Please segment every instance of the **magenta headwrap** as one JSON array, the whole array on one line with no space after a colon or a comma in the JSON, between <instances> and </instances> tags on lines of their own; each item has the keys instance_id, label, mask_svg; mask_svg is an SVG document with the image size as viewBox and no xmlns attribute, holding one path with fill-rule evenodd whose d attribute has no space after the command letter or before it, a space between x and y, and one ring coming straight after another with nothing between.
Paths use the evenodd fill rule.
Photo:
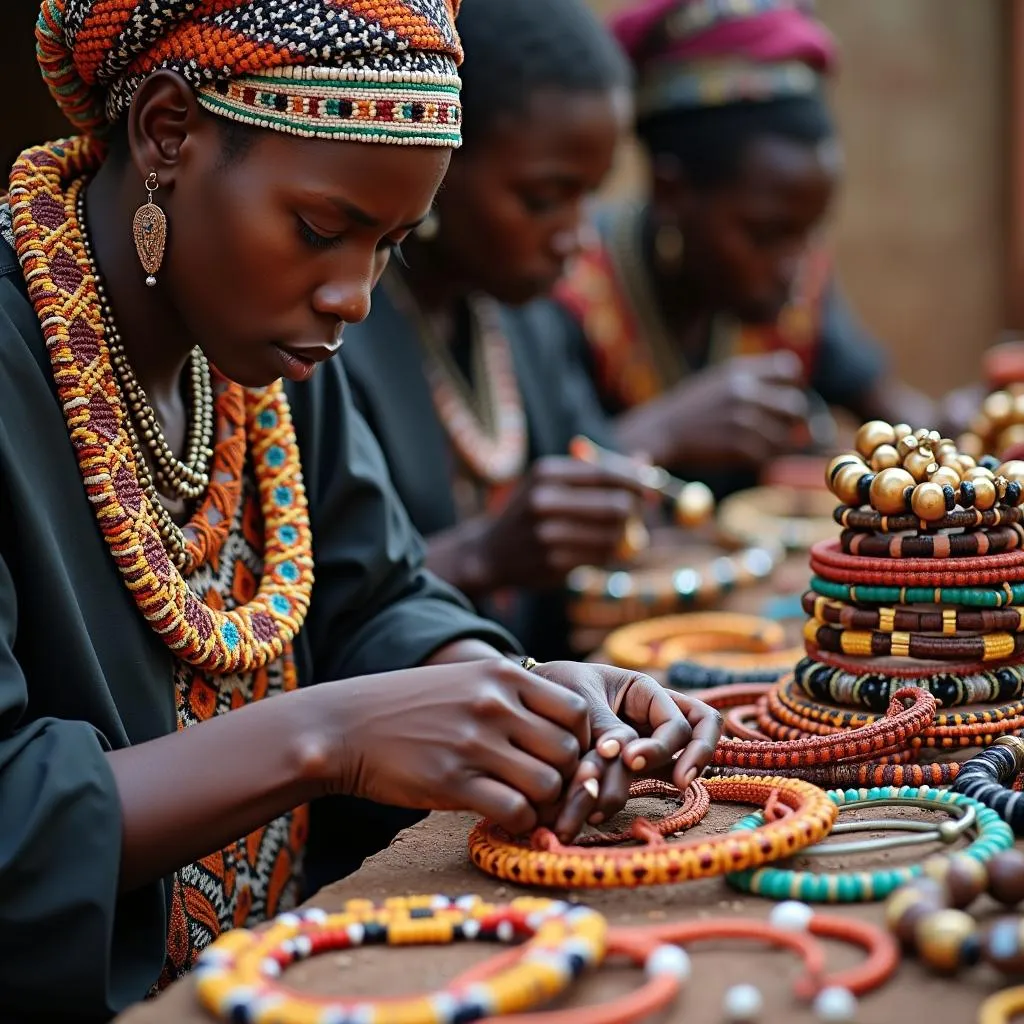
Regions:
<instances>
[{"instance_id":1,"label":"magenta headwrap","mask_svg":"<svg viewBox=\"0 0 1024 1024\"><path fill-rule=\"evenodd\" d=\"M610 28L635 65L638 79L638 108L641 115L673 109L814 93L818 89L821 76L833 71L838 53L834 38L812 14L813 5L806 0L640 0L612 19Z\"/></svg>"}]
</instances>

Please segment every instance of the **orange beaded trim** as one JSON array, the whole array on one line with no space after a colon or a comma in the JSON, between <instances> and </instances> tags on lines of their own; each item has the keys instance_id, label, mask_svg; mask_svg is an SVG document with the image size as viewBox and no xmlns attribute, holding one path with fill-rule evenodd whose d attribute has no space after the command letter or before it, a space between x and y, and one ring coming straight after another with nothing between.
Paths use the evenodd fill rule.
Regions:
<instances>
[{"instance_id":1,"label":"orange beaded trim","mask_svg":"<svg viewBox=\"0 0 1024 1024\"><path fill-rule=\"evenodd\" d=\"M513 839L487 820L477 824L469 836L469 853L474 864L487 873L518 884L579 888L610 888L672 883L718 876L730 871L759 866L792 855L829 835L838 810L822 789L800 780L777 777L759 778L741 776L729 779L710 779L703 783L714 800L754 804L764 808L768 823L751 833L698 838L672 844L653 831L647 837L647 846L595 850L578 846L563 846L549 829L537 829L526 843Z\"/></svg>"}]
</instances>

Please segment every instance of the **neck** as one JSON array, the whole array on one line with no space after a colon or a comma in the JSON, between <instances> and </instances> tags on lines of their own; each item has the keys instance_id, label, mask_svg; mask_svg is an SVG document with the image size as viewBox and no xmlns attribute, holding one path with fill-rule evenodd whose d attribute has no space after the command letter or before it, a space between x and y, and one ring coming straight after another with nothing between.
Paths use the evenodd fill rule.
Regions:
<instances>
[{"instance_id":1,"label":"neck","mask_svg":"<svg viewBox=\"0 0 1024 1024\"><path fill-rule=\"evenodd\" d=\"M137 203L126 197L118 172L107 160L87 189L85 208L87 230L94 256L128 360L140 384L155 409L170 408L180 403L180 383L194 343L159 285L148 288L134 247L131 226ZM140 181L137 192L143 192Z\"/></svg>"}]
</instances>

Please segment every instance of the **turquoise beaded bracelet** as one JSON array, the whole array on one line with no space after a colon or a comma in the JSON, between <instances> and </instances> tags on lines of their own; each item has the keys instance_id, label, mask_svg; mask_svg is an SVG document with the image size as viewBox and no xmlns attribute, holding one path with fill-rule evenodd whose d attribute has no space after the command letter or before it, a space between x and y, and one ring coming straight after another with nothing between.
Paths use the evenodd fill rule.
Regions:
<instances>
[{"instance_id":1,"label":"turquoise beaded bracelet","mask_svg":"<svg viewBox=\"0 0 1024 1024\"><path fill-rule=\"evenodd\" d=\"M811 589L816 593L829 598L866 604L943 604L995 608L1024 604L1024 584L1004 584L999 587L949 587L943 588L845 584L814 576L811 581Z\"/></svg>"},{"instance_id":2,"label":"turquoise beaded bracelet","mask_svg":"<svg viewBox=\"0 0 1024 1024\"><path fill-rule=\"evenodd\" d=\"M728 873L725 878L734 888L770 898L833 903L868 902L883 899L896 889L922 873L922 864L916 863L892 870L865 872L818 873L770 867ZM977 824L977 837L967 848L956 851L983 864L996 854L1013 846L1014 836L1012 829L990 808L961 794L925 787L902 786L828 791L829 798L840 808L853 802L891 800L925 800L939 809L945 806L973 807ZM759 812L745 816L732 827L734 831L756 829L764 824L763 814Z\"/></svg>"}]
</instances>

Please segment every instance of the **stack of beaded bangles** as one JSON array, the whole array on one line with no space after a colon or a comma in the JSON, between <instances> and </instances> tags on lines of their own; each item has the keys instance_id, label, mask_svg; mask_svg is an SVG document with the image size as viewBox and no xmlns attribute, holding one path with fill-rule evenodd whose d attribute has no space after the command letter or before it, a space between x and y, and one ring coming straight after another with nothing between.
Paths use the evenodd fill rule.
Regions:
<instances>
[{"instance_id":1,"label":"stack of beaded bangles","mask_svg":"<svg viewBox=\"0 0 1024 1024\"><path fill-rule=\"evenodd\" d=\"M851 585L814 575L811 580L811 589L816 593L826 597L863 604L945 604L975 607L997 608L1024 604L1024 585L1003 582L989 587L908 586L878 585Z\"/></svg>"},{"instance_id":2,"label":"stack of beaded bangles","mask_svg":"<svg viewBox=\"0 0 1024 1024\"><path fill-rule=\"evenodd\" d=\"M999 632L975 635L934 636L926 633L899 631L892 632L848 629L834 626L816 619L810 619L804 624L803 633L806 641L820 650L860 658L895 657L923 660L993 662L1018 657L1024 654L1024 634Z\"/></svg>"},{"instance_id":3,"label":"stack of beaded bangles","mask_svg":"<svg viewBox=\"0 0 1024 1024\"><path fill-rule=\"evenodd\" d=\"M870 505L875 511L884 515L901 515L909 512L927 524L941 521L958 507L986 511L1000 504L1010 507L1018 506L1024 498L1020 475L1012 463L1001 465L997 459L985 456L978 460L958 451L953 441L927 429L915 431L905 424L891 425L882 421L871 421L861 426L856 439L857 451L837 456L826 469L826 484L841 502L850 506Z\"/></svg>"},{"instance_id":4,"label":"stack of beaded bangles","mask_svg":"<svg viewBox=\"0 0 1024 1024\"><path fill-rule=\"evenodd\" d=\"M847 730L857 730L876 723L881 719L877 713L820 703L807 696L792 677L787 677L768 690L763 698L763 713L758 715L758 724L763 734L778 740L809 734L828 735ZM909 749L915 749L920 746L950 748L988 745L1000 736L1024 729L1024 701L1019 700L1000 705L981 706L971 711L946 711L937 713L932 721L919 735L908 739Z\"/></svg>"},{"instance_id":5,"label":"stack of beaded bangles","mask_svg":"<svg viewBox=\"0 0 1024 1024\"><path fill-rule=\"evenodd\" d=\"M1004 974L1019 975L1024 968L1024 932L1018 917L1000 917L983 930L965 910L977 897L985 893L1006 906L1013 906L1024 897L1024 855L1014 849L995 854L985 863L972 863L967 854L925 862L923 875L896 891L888 900L885 911L887 925L909 951L915 952L930 968L947 974L983 961Z\"/></svg>"},{"instance_id":6,"label":"stack of beaded bangles","mask_svg":"<svg viewBox=\"0 0 1024 1024\"><path fill-rule=\"evenodd\" d=\"M719 612L704 612L661 617L621 627L605 638L603 652L609 662L623 668L638 670L664 669L683 658L699 661L712 667L740 667L755 666L760 670L776 666L790 668L802 653L800 649L787 647L785 631L779 623L754 616Z\"/></svg>"},{"instance_id":7,"label":"stack of beaded bangles","mask_svg":"<svg viewBox=\"0 0 1024 1024\"><path fill-rule=\"evenodd\" d=\"M989 529L962 533L910 534L879 535L845 530L839 536L840 547L846 554L894 559L920 558L927 559L955 559L959 565L962 558L995 554L1018 550L1024 539L1024 528L1017 524Z\"/></svg>"},{"instance_id":8,"label":"stack of beaded bangles","mask_svg":"<svg viewBox=\"0 0 1024 1024\"><path fill-rule=\"evenodd\" d=\"M784 556L782 549L762 546L748 548L716 558L701 570L691 567L663 568L605 569L589 566L578 567L569 573L566 583L569 598L568 611L570 621L578 627L608 629L654 616L688 609L710 603L735 589L758 583L769 578Z\"/></svg>"},{"instance_id":9,"label":"stack of beaded bangles","mask_svg":"<svg viewBox=\"0 0 1024 1024\"><path fill-rule=\"evenodd\" d=\"M770 486L754 488L732 494L720 503L717 518L717 527L721 536L734 542L749 545L763 544L766 539L775 541L787 551L801 551L809 549L817 541L835 537L835 527L831 517L831 500L827 492L796 488Z\"/></svg>"},{"instance_id":10,"label":"stack of beaded bangles","mask_svg":"<svg viewBox=\"0 0 1024 1024\"><path fill-rule=\"evenodd\" d=\"M762 803L771 815L788 808L791 813L744 837L712 836L669 844L654 827L643 833L647 846L612 849L562 845L549 829L537 829L526 843L511 838L487 820L476 825L469 836L469 853L474 864L487 873L515 883L570 888L609 888L672 883L721 875L730 870L754 866L791 855L826 836L835 820L836 808L821 789L800 780L783 778L734 778L726 780L716 779L704 783L714 799L730 802Z\"/></svg>"},{"instance_id":11,"label":"stack of beaded bangles","mask_svg":"<svg viewBox=\"0 0 1024 1024\"><path fill-rule=\"evenodd\" d=\"M505 906L489 905L473 895L454 900L441 896L393 898L378 906L367 900L349 900L339 914L310 910L281 915L260 933L239 929L223 933L201 956L194 973L198 998L208 1010L226 1021L257 1020L272 1007L274 1020L297 1024L325 1020L332 1012L341 1019L401 1021L405 1024L449 1024L532 1008L563 992L585 967L600 963L605 951L607 924L603 917L590 909L548 899L520 898ZM517 963L487 983L418 996L374 1002L361 997L328 999L289 988L278 980L288 965L319 953L370 944L411 945L476 940L508 941L529 935L526 949Z\"/></svg>"},{"instance_id":12,"label":"stack of beaded bangles","mask_svg":"<svg viewBox=\"0 0 1024 1024\"><path fill-rule=\"evenodd\" d=\"M811 549L810 566L814 573L834 582L871 585L927 587L966 586L977 584L985 585L1021 582L1024 578L1024 551L1017 550L978 557L968 557L951 560L911 558L897 559L849 555L841 550L837 540L817 544Z\"/></svg>"},{"instance_id":13,"label":"stack of beaded bangles","mask_svg":"<svg viewBox=\"0 0 1024 1024\"><path fill-rule=\"evenodd\" d=\"M609 929L608 954L623 953L638 963L643 961L650 980L639 991L606 1004L505 1018L508 1024L611 1024L644 1019L669 1003L680 987L678 975L689 976L689 959L682 951L676 971L651 971L651 961L664 960L666 968L672 958L664 954L666 942L675 947L720 940L752 940L797 953L803 959L804 971L794 984L796 998L813 1002L813 1010L820 1020L834 1022L853 1021L857 997L879 988L897 969L899 954L895 941L885 931L867 923L816 913L808 906L790 902L775 907L768 920L735 918L709 919L640 927ZM825 973L825 952L816 938L830 939L862 947L867 955L863 964L830 974ZM481 982L504 968L522 954L514 948L470 969L453 981L453 986Z\"/></svg>"},{"instance_id":14,"label":"stack of beaded bangles","mask_svg":"<svg viewBox=\"0 0 1024 1024\"><path fill-rule=\"evenodd\" d=\"M788 870L773 866L728 873L726 877L729 883L742 891L777 899L798 899L809 902L864 902L882 899L922 872L921 863L915 863L896 869L867 872L822 873ZM926 788L896 787L832 791L827 795L838 807L863 807L871 804L925 807L932 810L969 809L976 817L978 836L961 854L983 864L995 855L1013 847L1013 833L995 812L976 801L957 793ZM945 842L953 842L962 834L957 822L949 821L939 826L936 837ZM744 817L733 826L733 832L759 828L764 820L759 813ZM853 852L845 845L834 847L826 845L814 848L814 853L824 855ZM859 843L857 848L864 851L894 844L891 840L881 839ZM879 822L853 823L857 830L880 828ZM806 848L801 855L807 856L812 850ZM894 820L888 827L900 824Z\"/></svg>"},{"instance_id":15,"label":"stack of beaded bangles","mask_svg":"<svg viewBox=\"0 0 1024 1024\"><path fill-rule=\"evenodd\" d=\"M963 765L954 786L956 791L980 801L1000 815L1018 836L1024 836L1024 794L1006 787L1024 771L1024 741L1017 735L999 737L993 745Z\"/></svg>"},{"instance_id":16,"label":"stack of beaded bangles","mask_svg":"<svg viewBox=\"0 0 1024 1024\"><path fill-rule=\"evenodd\" d=\"M985 669L979 666L956 666L956 672L928 670L927 676L919 671L909 677L902 668L839 667L823 661L820 652L817 658L802 658L793 669L794 679L807 695L815 699L844 706L861 707L876 711L885 711L895 691L906 685L913 685L929 691L944 708L979 703L1000 703L1020 698L1024 693L1024 666L1018 664Z\"/></svg>"}]
</instances>

